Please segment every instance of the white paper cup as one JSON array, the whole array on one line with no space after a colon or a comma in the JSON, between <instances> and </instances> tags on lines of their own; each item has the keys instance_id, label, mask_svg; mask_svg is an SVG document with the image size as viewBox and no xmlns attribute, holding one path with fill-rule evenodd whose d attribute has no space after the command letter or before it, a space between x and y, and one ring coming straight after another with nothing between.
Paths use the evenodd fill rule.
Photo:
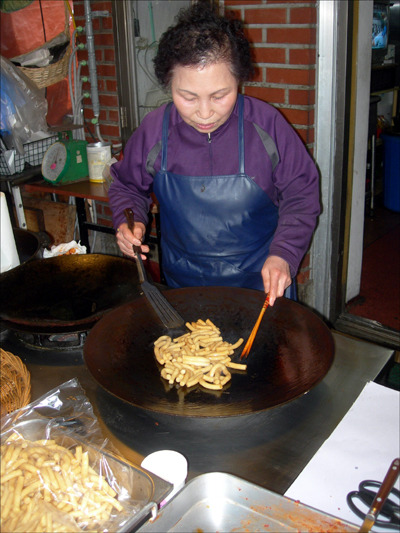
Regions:
<instances>
[{"instance_id":1,"label":"white paper cup","mask_svg":"<svg viewBox=\"0 0 400 533\"><path fill-rule=\"evenodd\" d=\"M175 495L180 490L184 487L186 481L188 470L188 464L186 458L178 452L171 450L160 450L149 455L142 461L141 465L143 468L165 480L173 485L173 489L166 499L161 502L160 507L161 507Z\"/></svg>"}]
</instances>

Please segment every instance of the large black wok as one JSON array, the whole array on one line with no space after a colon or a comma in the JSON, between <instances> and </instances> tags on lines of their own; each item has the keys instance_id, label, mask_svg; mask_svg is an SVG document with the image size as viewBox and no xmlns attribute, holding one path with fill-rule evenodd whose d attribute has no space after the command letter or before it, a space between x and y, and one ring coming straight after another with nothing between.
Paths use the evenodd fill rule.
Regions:
<instances>
[{"instance_id":1,"label":"large black wok","mask_svg":"<svg viewBox=\"0 0 400 533\"><path fill-rule=\"evenodd\" d=\"M41 333L49 333L87 330L108 311L139 296L139 283L135 262L128 259L102 254L66 255L28 262L0 275L0 318L8 325L16 329Z\"/></svg>"},{"instance_id":2,"label":"large black wok","mask_svg":"<svg viewBox=\"0 0 400 533\"><path fill-rule=\"evenodd\" d=\"M101 386L114 396L149 412L192 417L224 417L258 412L289 401L305 393L323 378L331 366L334 356L334 343L329 329L316 315L299 304L284 298L277 300L274 306L267 309L247 362L247 372L233 373L231 382L221 391L207 391L199 387L188 391L171 386L160 377L160 370L153 353L153 342L162 335L178 336L182 331L166 330L157 317L145 298L141 297L110 312L97 323L87 337L84 348L84 358L89 371ZM210 318L220 329L224 339L233 343L240 337L247 339L261 309L265 296L262 292L247 289L219 287L171 289L164 294L187 321ZM241 352L240 347L233 359L238 360Z\"/></svg>"}]
</instances>

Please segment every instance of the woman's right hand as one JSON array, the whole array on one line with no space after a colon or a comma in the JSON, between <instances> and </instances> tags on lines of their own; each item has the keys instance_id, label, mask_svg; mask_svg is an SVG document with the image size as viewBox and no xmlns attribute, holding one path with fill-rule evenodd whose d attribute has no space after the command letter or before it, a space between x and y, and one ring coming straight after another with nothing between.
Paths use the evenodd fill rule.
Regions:
<instances>
[{"instance_id":1,"label":"woman's right hand","mask_svg":"<svg viewBox=\"0 0 400 533\"><path fill-rule=\"evenodd\" d=\"M282 297L286 288L292 283L289 265L285 260L277 256L271 256L268 257L264 264L261 272L263 280L265 293L269 295L269 305L273 306L277 297Z\"/></svg>"},{"instance_id":2,"label":"woman's right hand","mask_svg":"<svg viewBox=\"0 0 400 533\"><path fill-rule=\"evenodd\" d=\"M140 246L143 253L149 253L149 246L141 244L145 234L145 225L140 222L135 222L133 232L129 229L127 223L122 223L118 228L116 233L117 243L122 253L127 256L132 257L136 256L131 245ZM141 258L145 258L144 254Z\"/></svg>"}]
</instances>

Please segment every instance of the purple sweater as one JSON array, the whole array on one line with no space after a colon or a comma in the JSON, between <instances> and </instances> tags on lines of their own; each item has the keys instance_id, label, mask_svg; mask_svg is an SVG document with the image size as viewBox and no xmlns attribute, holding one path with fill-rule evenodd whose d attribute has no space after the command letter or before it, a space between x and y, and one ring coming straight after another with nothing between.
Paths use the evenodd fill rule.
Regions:
<instances>
[{"instance_id":1,"label":"purple sweater","mask_svg":"<svg viewBox=\"0 0 400 533\"><path fill-rule=\"evenodd\" d=\"M279 256L288 262L293 278L308 247L320 210L319 197L319 177L316 167L297 134L276 109L265 102L245 96L244 108L245 171L265 192L279 208L279 222L268 254ZM161 158L161 132L165 104L158 109L146 115L138 129L133 133L124 150L124 158L110 168L114 180L109 189L109 200L113 215L113 222L115 229L125 220L123 210L129 206L135 212L135 219L147 224L153 182L153 178L160 168ZM197 176L228 175L238 173L238 118L237 103L229 119L211 135L210 143L207 134L199 132L184 122L173 105L170 117L168 151L168 170L177 174Z\"/></svg>"}]
</instances>

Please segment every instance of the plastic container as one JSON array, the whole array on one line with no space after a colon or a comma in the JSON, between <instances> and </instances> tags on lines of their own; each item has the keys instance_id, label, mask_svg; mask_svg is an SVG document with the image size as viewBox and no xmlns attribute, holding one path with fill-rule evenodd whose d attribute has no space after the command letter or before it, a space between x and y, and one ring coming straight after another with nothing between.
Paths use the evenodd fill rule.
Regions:
<instances>
[{"instance_id":1,"label":"plastic container","mask_svg":"<svg viewBox=\"0 0 400 533\"><path fill-rule=\"evenodd\" d=\"M96 143L88 144L87 148L87 152L89 172L89 181L99 183L106 181L103 176L103 170L105 166L111 159L111 143L98 142Z\"/></svg>"},{"instance_id":2,"label":"plastic container","mask_svg":"<svg viewBox=\"0 0 400 533\"><path fill-rule=\"evenodd\" d=\"M178 492L184 487L186 481L188 470L188 464L186 458L178 452L171 450L160 450L149 455L142 461L141 466L145 469L173 485L173 489L164 500L160 503L160 507L162 507Z\"/></svg>"},{"instance_id":3,"label":"plastic container","mask_svg":"<svg viewBox=\"0 0 400 533\"><path fill-rule=\"evenodd\" d=\"M384 157L383 162L384 184L384 206L388 209L393 211L400 212L400 134L396 135L384 134L382 137L384 144Z\"/></svg>"},{"instance_id":4,"label":"plastic container","mask_svg":"<svg viewBox=\"0 0 400 533\"><path fill-rule=\"evenodd\" d=\"M6 442L10 436L15 435L20 439L31 441L46 439L54 440L56 445L63 447L75 455L77 447L82 447L82 454L87 454L89 464L96 474L101 476L116 492L115 498L122 504L124 510L111 512L109 519L97 522L96 531L112 531L118 533L129 533L136 530L138 526L150 517L155 515L157 504L171 491L171 485L159 477L129 463L88 442L89 437L85 423L81 422L81 426L77 425L83 432L79 437L78 433L62 424L66 421L61 415L58 419L53 417L42 419L23 419L24 417L35 416L35 410L33 401L20 416L17 422L1 433L2 444ZM69 486L66 490L60 485L47 504L48 514L68 524L69 508L58 511L50 502L56 500L66 502L81 499L83 493L75 485ZM40 476L41 484L30 496L37 498L37 505L41 505L41 490L46 484L45 478ZM24 531L23 526L18 522L15 531ZM11 472L13 468L10 460L7 465ZM80 418L72 418L78 423ZM47 401L42 397L43 405ZM94 483L92 489L97 490ZM47 468L55 469L51 465ZM89 497L86 502L91 502ZM86 507L82 507L83 513ZM78 531L74 528L70 531Z\"/></svg>"}]
</instances>

